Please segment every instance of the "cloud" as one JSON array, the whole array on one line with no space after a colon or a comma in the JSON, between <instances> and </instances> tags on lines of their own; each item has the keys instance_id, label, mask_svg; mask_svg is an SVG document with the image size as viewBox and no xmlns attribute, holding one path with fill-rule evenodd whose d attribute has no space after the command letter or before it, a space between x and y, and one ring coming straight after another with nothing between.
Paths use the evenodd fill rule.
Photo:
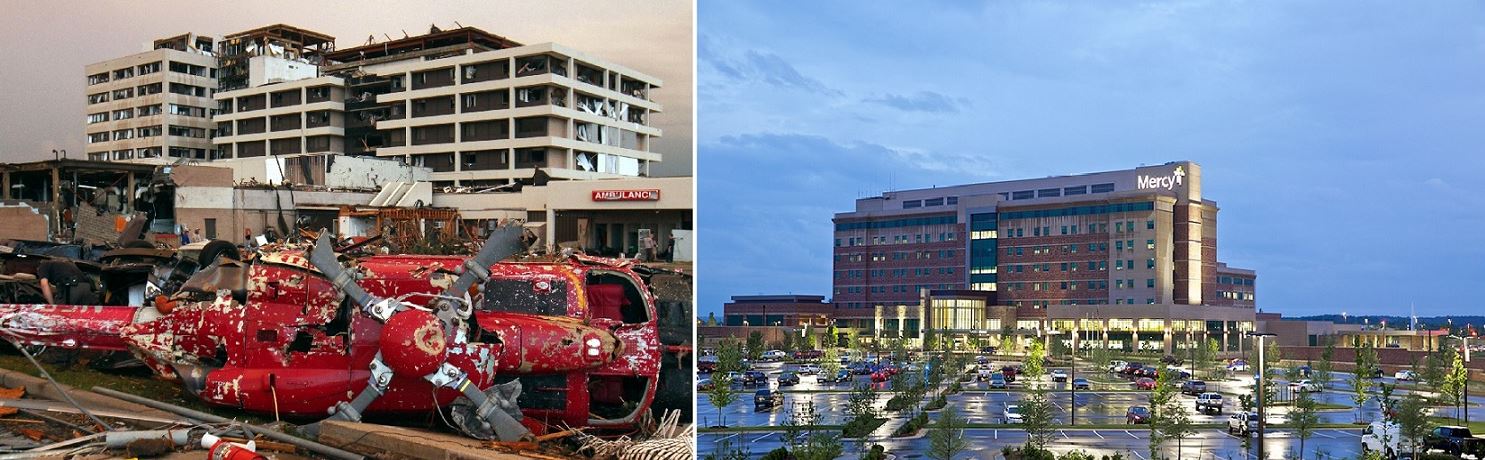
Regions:
<instances>
[{"instance_id":1,"label":"cloud","mask_svg":"<svg viewBox=\"0 0 1485 460\"><path fill-rule=\"evenodd\" d=\"M748 49L735 56L724 55L727 51L715 37L703 34L699 38L698 55L700 61L707 64L721 76L736 81L748 81L764 83L777 87L795 89L815 93L837 95L841 93L819 80L805 75L786 59L772 52Z\"/></svg>"},{"instance_id":2,"label":"cloud","mask_svg":"<svg viewBox=\"0 0 1485 460\"><path fill-rule=\"evenodd\" d=\"M971 104L968 99L963 97L952 98L932 91L920 91L912 95L887 94L877 97L864 99L865 102L881 104L901 110L910 112L945 113L952 113L957 112L963 107L967 107Z\"/></svg>"},{"instance_id":3,"label":"cloud","mask_svg":"<svg viewBox=\"0 0 1485 460\"><path fill-rule=\"evenodd\" d=\"M698 272L707 282L698 284L699 312L717 311L730 295L784 293L831 295L833 214L852 210L856 198L875 195L890 188L916 188L967 181L963 171L945 172L918 161L932 152L912 152L868 142L839 143L820 136L789 133L759 133L724 137L699 145L698 169Z\"/></svg>"}]
</instances>

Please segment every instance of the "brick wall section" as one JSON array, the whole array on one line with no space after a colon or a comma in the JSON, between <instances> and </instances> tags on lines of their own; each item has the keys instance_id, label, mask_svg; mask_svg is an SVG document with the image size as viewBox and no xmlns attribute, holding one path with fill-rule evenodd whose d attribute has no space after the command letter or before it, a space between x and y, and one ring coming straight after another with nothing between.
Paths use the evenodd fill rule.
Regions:
<instances>
[{"instance_id":1,"label":"brick wall section","mask_svg":"<svg viewBox=\"0 0 1485 460\"><path fill-rule=\"evenodd\" d=\"M1421 365L1428 352L1391 348L1377 348L1376 352L1383 372L1388 374L1405 369L1410 369L1412 360L1416 357ZM1325 348L1321 347L1304 347L1280 346L1280 352L1285 361L1298 362L1317 362ZM1348 372L1353 369L1357 349L1348 347L1337 347L1334 351L1332 359L1335 370ZM1476 360L1472 352L1472 361L1465 364L1471 370L1470 375L1472 380L1485 381L1485 355Z\"/></svg>"},{"instance_id":2,"label":"brick wall section","mask_svg":"<svg viewBox=\"0 0 1485 460\"><path fill-rule=\"evenodd\" d=\"M105 212L100 214L96 208L86 203L82 203L76 208L74 216L76 227L75 235L89 243L116 243L120 235L117 231L117 219L122 218L127 221L128 217L118 214Z\"/></svg>"},{"instance_id":3,"label":"brick wall section","mask_svg":"<svg viewBox=\"0 0 1485 460\"><path fill-rule=\"evenodd\" d=\"M46 217L36 210L28 206L0 206L0 240L12 239L25 240L48 240L47 230L48 226Z\"/></svg>"}]
</instances>

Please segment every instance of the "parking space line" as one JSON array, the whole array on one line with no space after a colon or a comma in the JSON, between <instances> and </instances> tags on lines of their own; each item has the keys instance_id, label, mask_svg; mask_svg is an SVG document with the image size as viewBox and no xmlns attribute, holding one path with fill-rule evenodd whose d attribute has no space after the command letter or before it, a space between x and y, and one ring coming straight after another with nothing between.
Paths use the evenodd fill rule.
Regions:
<instances>
[{"instance_id":1,"label":"parking space line","mask_svg":"<svg viewBox=\"0 0 1485 460\"><path fill-rule=\"evenodd\" d=\"M1138 437L1134 435L1129 431L1128 430L1124 430L1124 432L1132 438L1138 439Z\"/></svg>"},{"instance_id":2,"label":"parking space line","mask_svg":"<svg viewBox=\"0 0 1485 460\"><path fill-rule=\"evenodd\" d=\"M1361 437L1361 435L1360 434L1342 430L1332 430L1332 432L1339 433L1349 436L1356 437Z\"/></svg>"},{"instance_id":3,"label":"parking space line","mask_svg":"<svg viewBox=\"0 0 1485 460\"><path fill-rule=\"evenodd\" d=\"M1330 439L1335 439L1336 437L1334 436L1325 434L1323 431L1314 431L1315 435L1323 437Z\"/></svg>"},{"instance_id":4,"label":"parking space line","mask_svg":"<svg viewBox=\"0 0 1485 460\"><path fill-rule=\"evenodd\" d=\"M1133 452L1139 459L1143 460L1147 460L1147 459L1142 453L1137 450L1133 450L1130 452Z\"/></svg>"},{"instance_id":5,"label":"parking space line","mask_svg":"<svg viewBox=\"0 0 1485 460\"><path fill-rule=\"evenodd\" d=\"M1061 434L1064 439L1068 439L1069 438L1067 434L1062 430L1060 430L1059 428L1058 433Z\"/></svg>"},{"instance_id":6,"label":"parking space line","mask_svg":"<svg viewBox=\"0 0 1485 460\"><path fill-rule=\"evenodd\" d=\"M776 434L771 432L760 436L750 441L750 443L755 443L760 440L767 438Z\"/></svg>"},{"instance_id":7,"label":"parking space line","mask_svg":"<svg viewBox=\"0 0 1485 460\"><path fill-rule=\"evenodd\" d=\"M1093 433L1101 439L1105 439L1105 437L1100 434L1097 430L1092 430Z\"/></svg>"},{"instance_id":8,"label":"parking space line","mask_svg":"<svg viewBox=\"0 0 1485 460\"><path fill-rule=\"evenodd\" d=\"M719 442L727 440L736 437L740 436L740 433L736 433L716 439L714 442Z\"/></svg>"}]
</instances>

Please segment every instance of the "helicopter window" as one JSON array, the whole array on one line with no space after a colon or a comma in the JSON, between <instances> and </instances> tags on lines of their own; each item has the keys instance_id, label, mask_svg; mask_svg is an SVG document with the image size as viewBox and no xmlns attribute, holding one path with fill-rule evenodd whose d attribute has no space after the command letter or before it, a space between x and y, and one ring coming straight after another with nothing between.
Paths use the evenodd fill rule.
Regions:
<instances>
[{"instance_id":1,"label":"helicopter window","mask_svg":"<svg viewBox=\"0 0 1485 460\"><path fill-rule=\"evenodd\" d=\"M591 404L590 411L595 417L603 419L614 419L623 418L634 412L638 407L638 403L643 400L647 389L648 379L640 377L595 376L590 379L589 390L591 397Z\"/></svg>"},{"instance_id":2,"label":"helicopter window","mask_svg":"<svg viewBox=\"0 0 1485 460\"><path fill-rule=\"evenodd\" d=\"M646 305L637 285L626 276L594 270L588 275L587 288L593 316L619 320L625 323L642 323L648 321L649 317Z\"/></svg>"},{"instance_id":3,"label":"helicopter window","mask_svg":"<svg viewBox=\"0 0 1485 460\"><path fill-rule=\"evenodd\" d=\"M480 309L491 311L505 311L550 316L566 315L568 306L568 286L565 280L545 277L530 279L493 278L485 283L485 293Z\"/></svg>"}]
</instances>

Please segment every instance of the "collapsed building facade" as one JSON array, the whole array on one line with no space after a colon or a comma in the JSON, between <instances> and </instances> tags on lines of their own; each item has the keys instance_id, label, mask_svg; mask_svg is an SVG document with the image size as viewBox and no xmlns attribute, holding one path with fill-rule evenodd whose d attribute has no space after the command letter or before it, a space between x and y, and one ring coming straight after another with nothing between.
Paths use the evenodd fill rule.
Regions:
<instances>
[{"instance_id":1,"label":"collapsed building facade","mask_svg":"<svg viewBox=\"0 0 1485 460\"><path fill-rule=\"evenodd\" d=\"M650 163L663 160L652 148L662 133L650 120L663 109L651 96L663 85L660 79L591 54L555 43L524 44L470 26L444 30L432 26L427 34L379 41L374 35L361 46L338 49L332 36L281 23L227 35L219 42L192 34L156 41L151 51L89 66L88 156L91 160L157 164L191 161L231 168L235 185L280 185L337 188L333 178L360 177L355 188L402 182L415 189L432 188L420 204L453 208L475 221L511 219L523 222L549 251L561 246L612 256L644 255L689 261L691 234L691 178L648 178ZM261 232L264 219L275 220L286 197L271 196L273 206L230 223L235 232ZM104 92L162 78L171 91L160 94ZM186 217L179 222L191 228L215 228L228 223L226 216ZM324 222L332 210L301 206L293 217ZM158 139L163 143L200 139L187 151L169 145L138 147L139 139ZM129 114L110 112L116 106L132 106ZM368 199L341 203L368 204Z\"/></svg>"}]
</instances>

